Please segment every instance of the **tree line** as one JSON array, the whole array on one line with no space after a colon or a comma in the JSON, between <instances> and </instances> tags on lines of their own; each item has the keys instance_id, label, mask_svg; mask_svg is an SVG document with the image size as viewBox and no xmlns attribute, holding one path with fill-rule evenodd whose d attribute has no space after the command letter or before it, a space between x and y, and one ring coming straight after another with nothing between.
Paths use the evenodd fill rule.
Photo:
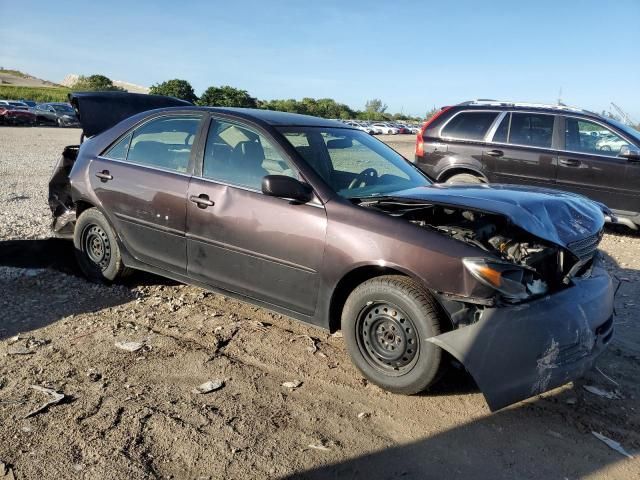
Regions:
<instances>
[{"instance_id":1,"label":"tree line","mask_svg":"<svg viewBox=\"0 0 640 480\"><path fill-rule=\"evenodd\" d=\"M311 115L326 118L373 120L397 120L419 122L421 118L397 113L391 114L387 112L387 105L378 99L373 99L366 102L364 110L354 110L347 105L330 98L317 99L306 97L300 100L290 99L260 100L250 95L247 91L229 86L212 86L208 88L198 97L190 83L182 79L172 79L151 86L149 94L170 96L182 99L201 106L233 107L255 108ZM93 75L89 76L80 76L75 84L70 88L74 90L93 91L125 91L103 75Z\"/></svg>"}]
</instances>

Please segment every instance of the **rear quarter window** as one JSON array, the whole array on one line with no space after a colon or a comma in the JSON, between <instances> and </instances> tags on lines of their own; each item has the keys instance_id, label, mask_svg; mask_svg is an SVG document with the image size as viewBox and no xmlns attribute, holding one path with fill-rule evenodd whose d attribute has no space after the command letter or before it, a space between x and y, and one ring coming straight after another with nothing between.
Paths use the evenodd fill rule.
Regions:
<instances>
[{"instance_id":1,"label":"rear quarter window","mask_svg":"<svg viewBox=\"0 0 640 480\"><path fill-rule=\"evenodd\" d=\"M441 136L446 137L465 140L482 140L490 127L500 113L498 112L463 112L454 116L444 127L441 131Z\"/></svg>"}]
</instances>

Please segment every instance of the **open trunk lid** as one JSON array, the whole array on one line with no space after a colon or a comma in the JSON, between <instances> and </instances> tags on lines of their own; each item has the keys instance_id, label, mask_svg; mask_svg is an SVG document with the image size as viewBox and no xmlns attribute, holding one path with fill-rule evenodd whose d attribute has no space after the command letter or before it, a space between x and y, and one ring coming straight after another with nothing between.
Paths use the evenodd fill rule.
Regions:
<instances>
[{"instance_id":1,"label":"open trunk lid","mask_svg":"<svg viewBox=\"0 0 640 480\"><path fill-rule=\"evenodd\" d=\"M125 119L138 113L159 108L193 105L186 101L171 97L156 95L140 94L124 92L75 92L69 94L69 100L77 115L85 136L90 137L98 134L110 128Z\"/></svg>"}]
</instances>

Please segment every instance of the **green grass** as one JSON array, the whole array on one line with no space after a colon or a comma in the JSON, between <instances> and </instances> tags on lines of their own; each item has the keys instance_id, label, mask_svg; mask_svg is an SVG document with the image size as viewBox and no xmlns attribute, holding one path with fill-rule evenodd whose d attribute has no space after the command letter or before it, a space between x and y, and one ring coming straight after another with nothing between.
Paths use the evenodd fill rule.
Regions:
<instances>
[{"instance_id":1,"label":"green grass","mask_svg":"<svg viewBox=\"0 0 640 480\"><path fill-rule=\"evenodd\" d=\"M0 99L9 99L20 100L18 99L30 100L42 103L45 102L65 102L68 100L67 95L71 90L66 88L52 87L28 87L18 86L0 85Z\"/></svg>"}]
</instances>

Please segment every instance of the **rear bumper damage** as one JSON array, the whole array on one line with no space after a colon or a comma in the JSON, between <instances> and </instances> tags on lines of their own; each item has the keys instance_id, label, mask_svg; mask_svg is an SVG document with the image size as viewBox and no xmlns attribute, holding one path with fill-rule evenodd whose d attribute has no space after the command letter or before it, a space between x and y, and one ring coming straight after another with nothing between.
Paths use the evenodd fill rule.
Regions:
<instances>
[{"instance_id":1,"label":"rear bumper damage","mask_svg":"<svg viewBox=\"0 0 640 480\"><path fill-rule=\"evenodd\" d=\"M427 339L447 351L465 366L476 382L492 411L497 410L519 401L555 388L578 378L591 368L595 360L602 352L613 336L613 303L614 291L609 274L601 267L595 266L588 278L574 278L572 287L530 302L517 305L483 308L478 321L470 325Z\"/></svg>"}]
</instances>

